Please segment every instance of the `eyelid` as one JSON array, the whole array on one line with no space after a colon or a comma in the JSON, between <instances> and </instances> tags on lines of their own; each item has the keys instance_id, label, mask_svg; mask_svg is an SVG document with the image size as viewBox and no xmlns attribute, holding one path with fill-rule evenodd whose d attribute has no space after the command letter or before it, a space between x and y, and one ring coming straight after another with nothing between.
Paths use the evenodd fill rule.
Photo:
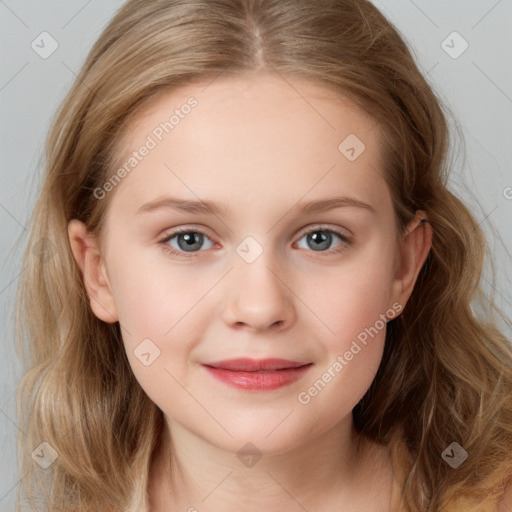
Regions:
<instances>
[{"instance_id":1,"label":"eyelid","mask_svg":"<svg viewBox=\"0 0 512 512\"><path fill-rule=\"evenodd\" d=\"M331 224L316 223L318 224L312 224L305 227L300 230L296 236L300 236L301 237L308 233L316 230L331 231L347 239L354 235L352 232L346 228L343 228L339 226L329 225ZM347 234L342 233L347 231Z\"/></svg>"},{"instance_id":2,"label":"eyelid","mask_svg":"<svg viewBox=\"0 0 512 512\"><path fill-rule=\"evenodd\" d=\"M168 239L171 238L177 234L194 232L195 233L200 233L210 238L212 237L208 234L209 230L203 226L189 225L179 226L174 228L170 228L165 230L164 239Z\"/></svg>"}]
</instances>

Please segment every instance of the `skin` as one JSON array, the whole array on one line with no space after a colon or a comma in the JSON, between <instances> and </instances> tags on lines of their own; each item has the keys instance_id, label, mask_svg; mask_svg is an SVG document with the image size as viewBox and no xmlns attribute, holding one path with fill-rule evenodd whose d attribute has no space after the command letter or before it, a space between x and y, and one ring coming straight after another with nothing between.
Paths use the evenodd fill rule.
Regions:
<instances>
[{"instance_id":1,"label":"skin","mask_svg":"<svg viewBox=\"0 0 512 512\"><path fill-rule=\"evenodd\" d=\"M134 373L146 393L164 412L167 427L164 448L153 463L149 487L151 511L182 510L219 511L336 510L340 502L350 503L350 511L390 511L392 477L387 450L362 439L360 446L350 412L371 385L382 357L386 329L382 330L305 406L297 400L350 347L353 340L395 304L405 307L431 245L431 227L419 222L423 212L409 225L405 237L398 243L390 192L383 177L379 126L348 101L315 84L266 74L254 74L178 88L155 100L132 124L123 140L120 162L141 146L154 128L193 95L199 104L112 190L102 238L97 239L76 219L69 223L69 239L96 317L106 322L120 321L126 351ZM213 378L199 363L238 357L277 357L314 364L301 380L273 391L237 390ZM167 208L136 214L139 207L165 195L219 202L229 210L216 215L186 213ZM297 210L296 203L335 196L353 196L374 208L347 206L307 215ZM184 251L183 237L166 242L182 255L166 254L162 241L178 225L207 235L193 253ZM337 229L352 241L348 244L334 235L330 244L320 250L303 232L304 228ZM353 162L346 158L337 147L350 134L355 134L367 147ZM264 251L249 264L235 250L246 237L251 235ZM161 353L149 366L143 365L133 352L148 337ZM252 442L263 456L253 467L246 467L236 455L247 442ZM176 489L171 493L171 468Z\"/></svg>"}]
</instances>

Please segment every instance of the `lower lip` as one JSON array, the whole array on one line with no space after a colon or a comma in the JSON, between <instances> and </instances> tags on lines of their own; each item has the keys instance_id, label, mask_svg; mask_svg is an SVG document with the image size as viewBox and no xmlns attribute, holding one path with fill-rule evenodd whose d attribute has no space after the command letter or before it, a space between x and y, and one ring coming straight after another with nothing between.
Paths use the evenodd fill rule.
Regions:
<instances>
[{"instance_id":1,"label":"lower lip","mask_svg":"<svg viewBox=\"0 0 512 512\"><path fill-rule=\"evenodd\" d=\"M309 369L313 365L309 364L296 368L292 368L263 372L254 372L234 371L210 367L203 365L214 377L223 382L238 389L253 390L263 390L261 391L274 390L286 386L300 379Z\"/></svg>"}]
</instances>

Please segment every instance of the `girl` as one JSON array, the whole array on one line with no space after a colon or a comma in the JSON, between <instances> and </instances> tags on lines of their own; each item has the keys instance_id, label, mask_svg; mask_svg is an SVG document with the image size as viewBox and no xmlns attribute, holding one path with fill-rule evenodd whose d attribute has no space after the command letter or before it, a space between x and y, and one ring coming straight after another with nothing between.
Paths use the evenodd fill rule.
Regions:
<instances>
[{"instance_id":1,"label":"girl","mask_svg":"<svg viewBox=\"0 0 512 512\"><path fill-rule=\"evenodd\" d=\"M20 420L23 429L21 471L31 510L123 511L340 510L363 511L512 511L512 351L510 343L488 317L471 309L477 298L485 299L478 286L483 256L483 233L467 209L447 188L448 131L442 108L394 27L367 0L130 0L122 7L96 43L53 124L47 143L47 175L34 215L19 298L19 343L26 351L28 369L19 387ZM38 243L44 257L34 258L30 249Z\"/></svg>"}]
</instances>

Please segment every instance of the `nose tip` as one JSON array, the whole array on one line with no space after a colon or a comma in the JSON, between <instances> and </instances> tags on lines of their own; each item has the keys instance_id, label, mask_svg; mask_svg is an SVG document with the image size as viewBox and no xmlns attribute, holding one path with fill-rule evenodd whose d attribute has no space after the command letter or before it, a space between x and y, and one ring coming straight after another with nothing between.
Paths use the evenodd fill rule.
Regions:
<instances>
[{"instance_id":1,"label":"nose tip","mask_svg":"<svg viewBox=\"0 0 512 512\"><path fill-rule=\"evenodd\" d=\"M230 293L228 301L224 310L224 321L233 327L240 328L244 327L256 331L261 331L269 329L275 330L285 327L293 321L294 311L288 289L271 269L261 262L256 262L245 267L236 275L232 277L236 284L228 287Z\"/></svg>"}]
</instances>

